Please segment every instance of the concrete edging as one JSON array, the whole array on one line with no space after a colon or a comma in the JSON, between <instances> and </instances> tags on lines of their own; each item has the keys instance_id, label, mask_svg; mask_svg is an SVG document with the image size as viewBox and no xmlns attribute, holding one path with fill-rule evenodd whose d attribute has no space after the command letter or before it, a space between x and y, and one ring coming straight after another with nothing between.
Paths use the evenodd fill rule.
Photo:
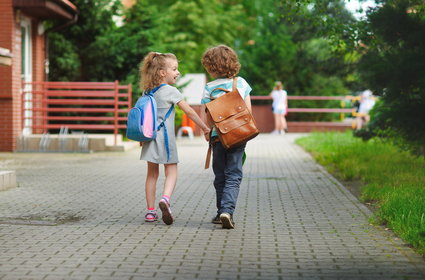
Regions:
<instances>
[{"instance_id":1,"label":"concrete edging","mask_svg":"<svg viewBox=\"0 0 425 280\"><path fill-rule=\"evenodd\" d=\"M15 171L0 171L0 191L5 190L16 187L17 185L16 180L16 176Z\"/></svg>"}]
</instances>

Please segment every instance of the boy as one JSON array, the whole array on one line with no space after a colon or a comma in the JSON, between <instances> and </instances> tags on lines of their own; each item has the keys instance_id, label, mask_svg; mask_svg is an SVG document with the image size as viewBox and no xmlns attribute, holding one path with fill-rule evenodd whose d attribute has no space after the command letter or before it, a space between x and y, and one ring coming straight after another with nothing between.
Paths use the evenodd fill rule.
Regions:
<instances>
[{"instance_id":1,"label":"boy","mask_svg":"<svg viewBox=\"0 0 425 280\"><path fill-rule=\"evenodd\" d=\"M212 133L213 153L213 162L212 166L215 177L214 182L214 186L216 190L216 197L217 215L213 218L212 222L216 224L221 224L224 229L233 229L235 226L233 219L233 214L235 210L236 204L243 175L242 168L242 162L246 144L226 150L218 140L217 134L214 129ZM233 79L239 72L241 66L234 50L227 46L223 45L218 46L207 49L202 58L202 63L207 72L215 79L206 85L201 103L205 104L225 94L226 92L213 89L220 88L231 90L233 85ZM246 81L241 77L237 77L237 88L239 93L244 100L249 110L251 111L250 93L252 89Z\"/></svg>"}]
</instances>

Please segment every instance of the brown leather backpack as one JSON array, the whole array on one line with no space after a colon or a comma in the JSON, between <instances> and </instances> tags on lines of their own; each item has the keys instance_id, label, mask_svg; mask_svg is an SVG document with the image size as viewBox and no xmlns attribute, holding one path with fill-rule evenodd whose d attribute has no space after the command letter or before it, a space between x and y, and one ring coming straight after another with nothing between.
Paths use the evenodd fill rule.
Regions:
<instances>
[{"instance_id":1,"label":"brown leather backpack","mask_svg":"<svg viewBox=\"0 0 425 280\"><path fill-rule=\"evenodd\" d=\"M227 149L239 146L257 136L259 132L254 119L251 113L248 109L244 101L237 90L237 79L236 76L233 80L233 86L231 91L221 88L217 88L213 90L221 90L227 93L217 98L206 104L207 115L213 122L217 132L221 144ZM209 166L209 159L207 159L208 163Z\"/></svg>"}]
</instances>

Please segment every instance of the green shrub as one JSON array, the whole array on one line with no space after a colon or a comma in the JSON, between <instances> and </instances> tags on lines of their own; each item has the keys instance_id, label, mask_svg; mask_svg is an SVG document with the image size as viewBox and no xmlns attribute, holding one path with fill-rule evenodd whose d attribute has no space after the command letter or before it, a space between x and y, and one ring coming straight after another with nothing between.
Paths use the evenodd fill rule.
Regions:
<instances>
[{"instance_id":1,"label":"green shrub","mask_svg":"<svg viewBox=\"0 0 425 280\"><path fill-rule=\"evenodd\" d=\"M374 221L384 224L409 243L425 256L425 159L421 157L416 157L405 151L401 151L395 146L387 142L383 142L378 139L374 139L366 142L352 136L350 132L344 133L313 133L306 137L298 139L297 142L313 155L318 162L326 167L329 172L344 180L358 180L362 182L361 195L360 199L364 202L376 202L377 209Z\"/></svg>"}]
</instances>

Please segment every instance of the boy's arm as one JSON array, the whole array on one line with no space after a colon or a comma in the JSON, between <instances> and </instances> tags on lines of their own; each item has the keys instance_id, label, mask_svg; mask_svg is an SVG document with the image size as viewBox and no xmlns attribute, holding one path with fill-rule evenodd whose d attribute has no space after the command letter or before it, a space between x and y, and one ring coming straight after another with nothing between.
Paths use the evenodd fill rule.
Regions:
<instances>
[{"instance_id":1,"label":"boy's arm","mask_svg":"<svg viewBox=\"0 0 425 280\"><path fill-rule=\"evenodd\" d=\"M250 95L248 95L244 100L247 107L250 113L252 114L252 109Z\"/></svg>"},{"instance_id":2,"label":"boy's arm","mask_svg":"<svg viewBox=\"0 0 425 280\"><path fill-rule=\"evenodd\" d=\"M209 138L210 128L205 124L194 110L188 105L186 101L183 100L177 103L177 104L189 118L195 122L201 129L204 133L204 137L208 142Z\"/></svg>"}]
</instances>

